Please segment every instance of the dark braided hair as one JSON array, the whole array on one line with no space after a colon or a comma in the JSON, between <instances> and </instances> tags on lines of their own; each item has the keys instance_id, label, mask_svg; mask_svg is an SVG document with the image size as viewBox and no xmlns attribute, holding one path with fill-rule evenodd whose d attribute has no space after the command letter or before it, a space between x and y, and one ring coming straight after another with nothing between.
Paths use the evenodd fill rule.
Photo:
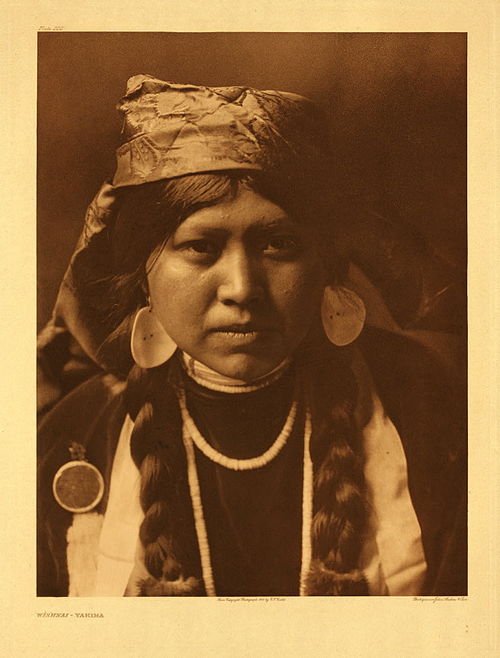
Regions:
<instances>
[{"instance_id":1,"label":"dark braided hair","mask_svg":"<svg viewBox=\"0 0 500 658\"><path fill-rule=\"evenodd\" d=\"M134 424L131 440L131 454L141 473L141 486L140 501L145 515L140 531L140 537L144 550L144 563L152 577L140 585L142 593L150 595L194 595L203 593L197 557L192 551L196 546L195 533L188 504L187 468L181 434L181 418L172 382L172 364L155 369L143 370L134 365L129 375L126 392L126 405Z\"/></svg>"},{"instance_id":2,"label":"dark braided hair","mask_svg":"<svg viewBox=\"0 0 500 658\"><path fill-rule=\"evenodd\" d=\"M182 424L175 391L177 359L157 368L143 370L132 363L128 345L131 325L135 313L146 301L146 262L189 214L237 193L241 183L250 186L320 232L325 262L332 270L332 282L340 280L345 272L342 260L335 253L328 224L332 218L327 195L318 193L318 187L304 195L304 187L281 182L277 179L243 172L225 172L186 176L122 190L121 204L111 241L113 274L97 282L84 282L92 291L86 298L97 303L104 299L109 303L104 332L108 336L100 349L100 360L120 375L128 373L125 395L126 408L134 423L131 439L132 455L141 473L141 504L145 515L140 531L145 565L151 577L141 584L144 595L196 595L204 593L188 487L186 461L182 440ZM357 395L356 383L350 365L350 348L333 348L325 339L312 339L312 332L297 357L297 373L314 421L311 449L314 470L314 509L312 529L313 559L307 583L307 593L314 595L360 595L368 592L358 565L366 516L360 441L353 416Z\"/></svg>"},{"instance_id":3,"label":"dark braided hair","mask_svg":"<svg viewBox=\"0 0 500 658\"><path fill-rule=\"evenodd\" d=\"M366 517L362 455L359 431L354 422L354 411L357 399L357 385L350 366L350 350L328 347L324 349L323 358L304 364L304 387L306 391L314 429L311 444L311 455L314 471L314 499L312 529L312 562L307 582L307 593L317 595L367 595L367 586L362 573L358 569L362 538Z\"/></svg>"}]
</instances>

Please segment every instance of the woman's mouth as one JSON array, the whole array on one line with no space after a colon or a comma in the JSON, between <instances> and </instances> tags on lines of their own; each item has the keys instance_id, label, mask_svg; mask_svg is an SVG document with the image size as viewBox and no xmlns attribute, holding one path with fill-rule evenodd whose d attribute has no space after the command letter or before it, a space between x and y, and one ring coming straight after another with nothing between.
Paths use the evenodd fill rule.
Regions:
<instances>
[{"instance_id":1,"label":"woman's mouth","mask_svg":"<svg viewBox=\"0 0 500 658\"><path fill-rule=\"evenodd\" d=\"M250 344L260 339L269 334L273 330L254 324L234 324L215 328L211 331L225 340L241 344Z\"/></svg>"}]
</instances>

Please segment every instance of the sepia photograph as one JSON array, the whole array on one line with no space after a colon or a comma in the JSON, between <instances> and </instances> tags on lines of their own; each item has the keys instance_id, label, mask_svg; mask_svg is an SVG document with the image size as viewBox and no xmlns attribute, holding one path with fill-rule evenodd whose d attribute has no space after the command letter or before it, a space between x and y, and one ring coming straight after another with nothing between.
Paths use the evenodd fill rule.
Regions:
<instances>
[{"instance_id":1,"label":"sepia photograph","mask_svg":"<svg viewBox=\"0 0 500 658\"><path fill-rule=\"evenodd\" d=\"M38 390L37 597L466 597L468 593L467 540L467 33L450 32L46 32L37 34L37 126L37 386Z\"/></svg>"}]
</instances>

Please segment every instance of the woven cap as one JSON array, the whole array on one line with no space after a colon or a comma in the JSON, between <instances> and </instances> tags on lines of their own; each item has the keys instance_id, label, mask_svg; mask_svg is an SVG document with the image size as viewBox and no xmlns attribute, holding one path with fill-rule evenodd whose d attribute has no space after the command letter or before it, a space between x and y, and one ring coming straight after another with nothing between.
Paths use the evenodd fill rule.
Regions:
<instances>
[{"instance_id":1,"label":"woven cap","mask_svg":"<svg viewBox=\"0 0 500 658\"><path fill-rule=\"evenodd\" d=\"M246 87L225 87L215 88L166 82L147 75L136 75L128 80L126 94L119 103L118 110L123 115L122 144L117 150L117 168L113 183L115 187L135 185L188 174L231 169L269 170L274 169L299 170L317 169L327 156L327 127L318 109L312 101L292 93L273 91L260 91Z\"/></svg>"}]
</instances>

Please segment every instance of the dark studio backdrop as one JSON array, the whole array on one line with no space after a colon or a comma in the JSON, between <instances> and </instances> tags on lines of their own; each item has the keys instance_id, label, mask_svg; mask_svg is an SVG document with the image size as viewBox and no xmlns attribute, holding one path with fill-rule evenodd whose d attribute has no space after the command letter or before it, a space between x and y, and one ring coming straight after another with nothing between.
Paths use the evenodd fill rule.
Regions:
<instances>
[{"instance_id":1,"label":"dark studio backdrop","mask_svg":"<svg viewBox=\"0 0 500 658\"><path fill-rule=\"evenodd\" d=\"M445 305L444 317L426 327L465 335L466 209L466 34L445 33L63 33L38 34L38 322L41 327L50 316L57 290L82 225L85 210L103 180L114 172L114 151L119 142L120 120L114 107L124 93L127 77L144 72L165 80L213 86L239 85L296 92L308 96L320 104L330 121L336 168L331 181L342 192L411 233L414 226L436 254L445 287L452 278L462 292Z\"/></svg>"}]
</instances>

